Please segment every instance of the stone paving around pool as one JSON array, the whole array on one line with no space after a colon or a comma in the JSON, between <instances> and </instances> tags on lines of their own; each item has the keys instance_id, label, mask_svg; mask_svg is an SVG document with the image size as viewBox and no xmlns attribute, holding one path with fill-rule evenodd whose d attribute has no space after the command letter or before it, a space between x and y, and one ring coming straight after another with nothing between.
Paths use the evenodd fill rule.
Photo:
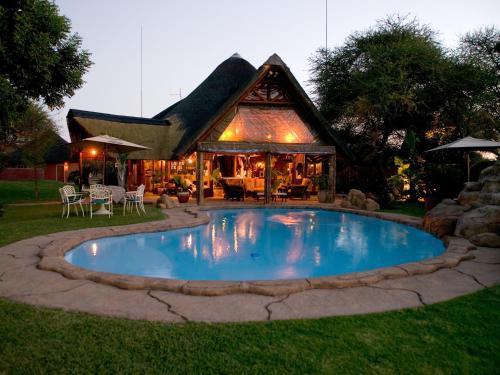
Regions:
<instances>
[{"instance_id":1,"label":"stone paving around pool","mask_svg":"<svg viewBox=\"0 0 500 375\"><path fill-rule=\"evenodd\" d=\"M133 232L155 231L207 223L208 217L196 208L168 210L169 218L161 221L117 227L83 229L76 231L56 233L24 240L0 248L0 296L34 305L124 318L174 322L196 321L211 322L231 322L324 317L328 316L360 314L417 307L446 300L492 286L500 283L500 249L476 248L462 238L450 238L446 254L432 259L379 270L337 277L315 278L295 281L245 282L190 282L177 280L167 281L163 280L115 275L82 270L67 263L62 257L64 251L87 239ZM373 212L372 216L398 221L418 226L421 219ZM44 270L39 268L53 269L60 272Z\"/></svg>"}]
</instances>

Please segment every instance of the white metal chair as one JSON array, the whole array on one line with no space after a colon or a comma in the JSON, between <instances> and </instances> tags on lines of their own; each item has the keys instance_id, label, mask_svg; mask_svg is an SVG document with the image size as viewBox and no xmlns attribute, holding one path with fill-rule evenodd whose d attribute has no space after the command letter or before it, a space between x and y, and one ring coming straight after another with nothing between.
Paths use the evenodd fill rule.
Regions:
<instances>
[{"instance_id":1,"label":"white metal chair","mask_svg":"<svg viewBox=\"0 0 500 375\"><path fill-rule=\"evenodd\" d=\"M77 216L79 215L77 205L79 205L81 209L83 217L85 215L84 210L82 204L84 201L84 194L76 192L74 187L70 185L66 185L61 188L59 188L59 192L62 200L62 213L61 217L64 217L65 212L67 218L69 217L70 207L72 205L74 205Z\"/></svg>"},{"instance_id":2,"label":"white metal chair","mask_svg":"<svg viewBox=\"0 0 500 375\"><path fill-rule=\"evenodd\" d=\"M112 195L109 189L104 186L98 186L92 185L90 191L90 216L92 219L93 215L92 205L99 205L101 206L97 213L98 214L107 214L109 218L113 213L113 206ZM109 207L106 210L106 204Z\"/></svg>"},{"instance_id":3,"label":"white metal chair","mask_svg":"<svg viewBox=\"0 0 500 375\"><path fill-rule=\"evenodd\" d=\"M137 189L137 191L132 191L126 192L124 196L124 201L123 214L124 216L128 206L129 212L133 212L132 211L134 204L139 217L140 215L139 207L146 215L146 211L145 209L143 200L144 198L144 193L145 187L142 183Z\"/></svg>"}]
</instances>

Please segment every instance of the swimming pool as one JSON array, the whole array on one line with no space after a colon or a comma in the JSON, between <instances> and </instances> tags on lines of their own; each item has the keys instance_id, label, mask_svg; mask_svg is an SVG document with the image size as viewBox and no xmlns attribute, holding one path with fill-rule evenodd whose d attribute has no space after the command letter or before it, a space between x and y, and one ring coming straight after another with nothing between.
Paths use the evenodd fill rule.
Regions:
<instances>
[{"instance_id":1,"label":"swimming pool","mask_svg":"<svg viewBox=\"0 0 500 375\"><path fill-rule=\"evenodd\" d=\"M284 209L267 208L263 209L245 209L215 210L209 213L211 220L208 225L161 232L102 238L85 242L65 254L65 259L71 264L96 271L130 275L190 280L268 280L331 276L368 270L422 260L440 255L446 249L442 242L426 232L401 224L353 214L322 210Z\"/></svg>"}]
</instances>

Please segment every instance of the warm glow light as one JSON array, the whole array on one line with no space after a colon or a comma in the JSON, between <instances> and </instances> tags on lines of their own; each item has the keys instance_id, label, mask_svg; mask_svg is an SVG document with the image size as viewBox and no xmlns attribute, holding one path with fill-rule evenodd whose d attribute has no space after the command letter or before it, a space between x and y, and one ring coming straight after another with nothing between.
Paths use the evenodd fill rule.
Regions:
<instances>
[{"instance_id":1,"label":"warm glow light","mask_svg":"<svg viewBox=\"0 0 500 375\"><path fill-rule=\"evenodd\" d=\"M272 138L271 134L268 134L266 138L269 140Z\"/></svg>"},{"instance_id":2,"label":"warm glow light","mask_svg":"<svg viewBox=\"0 0 500 375\"><path fill-rule=\"evenodd\" d=\"M90 152L92 156L95 156L97 153L98 152L94 149L93 148Z\"/></svg>"},{"instance_id":3,"label":"warm glow light","mask_svg":"<svg viewBox=\"0 0 500 375\"><path fill-rule=\"evenodd\" d=\"M192 159L188 158L190 159L187 159L188 164L192 164L193 160L192 162Z\"/></svg>"},{"instance_id":4,"label":"warm glow light","mask_svg":"<svg viewBox=\"0 0 500 375\"><path fill-rule=\"evenodd\" d=\"M69 170L68 162L64 162L64 170L67 171L68 171L68 168Z\"/></svg>"},{"instance_id":5,"label":"warm glow light","mask_svg":"<svg viewBox=\"0 0 500 375\"><path fill-rule=\"evenodd\" d=\"M224 131L220 138L222 140L231 140L229 139L233 136L233 132L231 130L227 130L225 131Z\"/></svg>"},{"instance_id":6,"label":"warm glow light","mask_svg":"<svg viewBox=\"0 0 500 375\"><path fill-rule=\"evenodd\" d=\"M296 138L292 135L294 134L288 133L286 136L286 142L290 143L294 141L295 139Z\"/></svg>"}]
</instances>

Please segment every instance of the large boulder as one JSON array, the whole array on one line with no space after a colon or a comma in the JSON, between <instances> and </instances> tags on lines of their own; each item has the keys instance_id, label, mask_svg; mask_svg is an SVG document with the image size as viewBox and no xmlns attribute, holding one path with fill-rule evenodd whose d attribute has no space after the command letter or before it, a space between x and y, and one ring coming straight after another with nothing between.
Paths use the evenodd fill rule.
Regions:
<instances>
[{"instance_id":1,"label":"large boulder","mask_svg":"<svg viewBox=\"0 0 500 375\"><path fill-rule=\"evenodd\" d=\"M477 246L490 247L495 248L500 248L500 235L499 235L495 233L479 233L469 238L470 242Z\"/></svg>"},{"instance_id":2,"label":"large boulder","mask_svg":"<svg viewBox=\"0 0 500 375\"><path fill-rule=\"evenodd\" d=\"M474 205L478 203L480 199L480 192L478 191L471 191L469 192L465 191L461 191L457 199L458 203L463 206L470 206Z\"/></svg>"},{"instance_id":3,"label":"large boulder","mask_svg":"<svg viewBox=\"0 0 500 375\"><path fill-rule=\"evenodd\" d=\"M480 191L482 187L482 184L479 182L467 182L466 181L465 186L463 191L467 192L471 192Z\"/></svg>"},{"instance_id":4,"label":"large boulder","mask_svg":"<svg viewBox=\"0 0 500 375\"><path fill-rule=\"evenodd\" d=\"M478 182L482 185L487 181L500 181L500 161L497 161L495 164L482 170L479 177Z\"/></svg>"},{"instance_id":5,"label":"large boulder","mask_svg":"<svg viewBox=\"0 0 500 375\"><path fill-rule=\"evenodd\" d=\"M380 205L374 200L370 198L367 198L365 202L364 209L367 210L371 211L375 211L380 209Z\"/></svg>"},{"instance_id":6,"label":"large boulder","mask_svg":"<svg viewBox=\"0 0 500 375\"><path fill-rule=\"evenodd\" d=\"M352 189L348 192L347 199L351 205L357 208L362 209L364 208L366 200L366 197L364 193L359 190L355 189Z\"/></svg>"},{"instance_id":7,"label":"large boulder","mask_svg":"<svg viewBox=\"0 0 500 375\"><path fill-rule=\"evenodd\" d=\"M425 230L438 236L438 237L442 237L446 235L450 235L454 233L456 224L459 218L465 211L466 207L460 205L450 199L446 199L425 214L423 221L423 226Z\"/></svg>"},{"instance_id":8,"label":"large boulder","mask_svg":"<svg viewBox=\"0 0 500 375\"><path fill-rule=\"evenodd\" d=\"M489 180L484 181L481 191L481 193L499 193L500 191L500 177L498 180L494 180L491 177L487 179Z\"/></svg>"},{"instance_id":9,"label":"large boulder","mask_svg":"<svg viewBox=\"0 0 500 375\"><path fill-rule=\"evenodd\" d=\"M456 226L455 235L462 236L466 238L470 238L476 234L485 233L500 233L500 206L490 205L486 205L474 209L464 213L458 220Z\"/></svg>"},{"instance_id":10,"label":"large boulder","mask_svg":"<svg viewBox=\"0 0 500 375\"><path fill-rule=\"evenodd\" d=\"M158 207L163 208L170 208L179 207L180 205L177 199L174 199L165 194L162 194L158 200L157 203Z\"/></svg>"},{"instance_id":11,"label":"large boulder","mask_svg":"<svg viewBox=\"0 0 500 375\"><path fill-rule=\"evenodd\" d=\"M484 204L485 205L496 205L500 206L500 192L498 193L481 193L480 196L480 203Z\"/></svg>"},{"instance_id":12,"label":"large boulder","mask_svg":"<svg viewBox=\"0 0 500 375\"><path fill-rule=\"evenodd\" d=\"M348 194L345 200L342 201L340 205L344 208L348 208L366 210L374 211L380 209L380 205L372 198L373 196L369 194L370 197L367 197L364 193L359 190L351 189Z\"/></svg>"}]
</instances>

